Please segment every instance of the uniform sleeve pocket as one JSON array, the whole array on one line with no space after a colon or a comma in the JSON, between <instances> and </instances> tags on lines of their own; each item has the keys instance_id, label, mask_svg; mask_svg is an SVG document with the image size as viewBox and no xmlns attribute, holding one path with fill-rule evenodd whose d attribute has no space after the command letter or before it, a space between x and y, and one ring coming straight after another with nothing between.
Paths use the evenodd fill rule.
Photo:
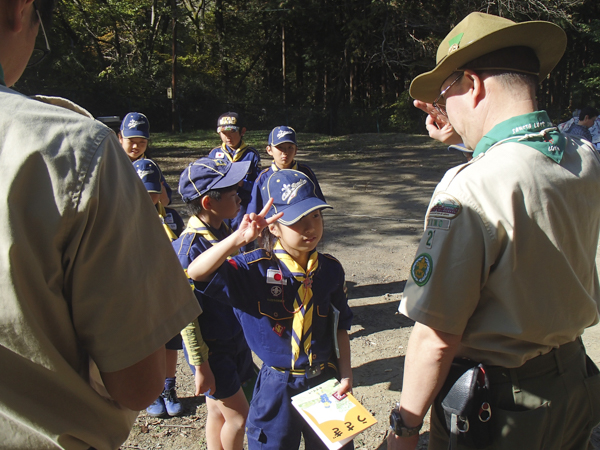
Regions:
<instances>
[{"instance_id":1,"label":"uniform sleeve pocket","mask_svg":"<svg viewBox=\"0 0 600 450\"><path fill-rule=\"evenodd\" d=\"M526 449L539 449L544 448L543 440L548 422L549 414L549 402L545 402L540 406L532 410L512 411L504 410L497 407L492 409L493 431L493 440L503 442L503 448Z\"/></svg>"}]
</instances>

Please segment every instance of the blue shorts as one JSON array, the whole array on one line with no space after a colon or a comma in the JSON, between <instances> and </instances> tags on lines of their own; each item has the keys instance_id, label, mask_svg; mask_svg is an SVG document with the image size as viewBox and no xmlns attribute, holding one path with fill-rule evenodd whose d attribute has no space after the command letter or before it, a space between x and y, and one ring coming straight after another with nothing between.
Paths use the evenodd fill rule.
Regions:
<instances>
[{"instance_id":1,"label":"blue shorts","mask_svg":"<svg viewBox=\"0 0 600 450\"><path fill-rule=\"evenodd\" d=\"M246 342L242 331L240 331L235 337L229 340L207 340L206 342L209 347L209 364L215 378L216 388L216 395L204 394L210 398L218 400L228 398L232 396L239 390L243 383L252 378L255 374L251 351ZM190 364L191 371L195 374L195 367ZM185 356L189 363L187 352L184 347Z\"/></svg>"},{"instance_id":2,"label":"blue shorts","mask_svg":"<svg viewBox=\"0 0 600 450\"><path fill-rule=\"evenodd\" d=\"M264 364L258 375L246 425L248 444L248 450L259 450L298 449L302 434L305 444L305 448L313 450L327 450L326 446L300 415L291 403L291 397L307 390L331 378L338 376L335 369L327 367L319 376L309 379L304 376L298 376L292 375L287 372L280 372ZM341 448L345 450L350 450L354 448L352 440Z\"/></svg>"}]
</instances>

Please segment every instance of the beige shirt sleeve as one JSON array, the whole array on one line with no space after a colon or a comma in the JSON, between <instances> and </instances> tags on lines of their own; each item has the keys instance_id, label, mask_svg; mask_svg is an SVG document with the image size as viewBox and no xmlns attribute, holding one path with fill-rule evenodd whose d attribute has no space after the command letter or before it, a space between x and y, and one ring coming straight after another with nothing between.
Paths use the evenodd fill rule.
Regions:
<instances>
[{"instance_id":1,"label":"beige shirt sleeve","mask_svg":"<svg viewBox=\"0 0 600 450\"><path fill-rule=\"evenodd\" d=\"M108 134L90 162L87 176L82 182L81 196L76 207L77 212L69 229L72 233L64 253L66 297L70 300L72 319L80 340L102 371L117 371L144 358L177 334L201 312L169 240L165 234L155 210L140 180L114 135Z\"/></svg>"}]
</instances>

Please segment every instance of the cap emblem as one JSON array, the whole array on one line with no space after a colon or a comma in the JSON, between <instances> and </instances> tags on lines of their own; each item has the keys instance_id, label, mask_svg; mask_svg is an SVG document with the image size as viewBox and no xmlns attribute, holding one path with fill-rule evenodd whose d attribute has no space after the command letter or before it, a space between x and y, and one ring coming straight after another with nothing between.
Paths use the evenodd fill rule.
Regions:
<instances>
[{"instance_id":1,"label":"cap emblem","mask_svg":"<svg viewBox=\"0 0 600 450\"><path fill-rule=\"evenodd\" d=\"M146 170L139 169L137 170L138 176L142 179L143 179L148 176L156 172L153 171L155 170L149 169L144 169Z\"/></svg>"},{"instance_id":2,"label":"cap emblem","mask_svg":"<svg viewBox=\"0 0 600 450\"><path fill-rule=\"evenodd\" d=\"M298 194L298 190L307 183L307 179L302 179L297 182L292 184L284 184L282 188L282 200L288 203Z\"/></svg>"},{"instance_id":3,"label":"cap emblem","mask_svg":"<svg viewBox=\"0 0 600 450\"><path fill-rule=\"evenodd\" d=\"M280 139L287 135L292 134L293 132L289 130L280 130L277 134L277 138Z\"/></svg>"},{"instance_id":4,"label":"cap emblem","mask_svg":"<svg viewBox=\"0 0 600 450\"><path fill-rule=\"evenodd\" d=\"M128 129L132 129L138 126L138 125L142 125L145 124L145 121L137 121L133 119L131 119L127 125Z\"/></svg>"},{"instance_id":5,"label":"cap emblem","mask_svg":"<svg viewBox=\"0 0 600 450\"><path fill-rule=\"evenodd\" d=\"M454 52L460 48L460 43L464 34L465 33L460 33L449 41L449 46L448 55L449 55Z\"/></svg>"}]
</instances>

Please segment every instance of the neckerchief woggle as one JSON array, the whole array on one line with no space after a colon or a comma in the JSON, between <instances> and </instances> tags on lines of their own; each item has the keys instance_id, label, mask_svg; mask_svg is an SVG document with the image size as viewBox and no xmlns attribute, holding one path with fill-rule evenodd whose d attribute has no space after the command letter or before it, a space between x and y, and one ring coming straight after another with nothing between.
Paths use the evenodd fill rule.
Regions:
<instances>
[{"instance_id":1,"label":"neckerchief woggle","mask_svg":"<svg viewBox=\"0 0 600 450\"><path fill-rule=\"evenodd\" d=\"M521 143L537 150L557 163L561 163L566 145L566 139L551 122L545 110L534 112L514 117L500 123L495 126L482 138L474 149L473 159L482 154L494 146L508 141Z\"/></svg>"},{"instance_id":2,"label":"neckerchief woggle","mask_svg":"<svg viewBox=\"0 0 600 450\"><path fill-rule=\"evenodd\" d=\"M275 162L272 162L271 166L271 170L272 168L273 172L278 172L276 171L282 170L277 166ZM298 170L298 164L295 160L293 164L289 169L290 170Z\"/></svg>"},{"instance_id":3,"label":"neckerchief woggle","mask_svg":"<svg viewBox=\"0 0 600 450\"><path fill-rule=\"evenodd\" d=\"M171 241L177 240L177 236L165 221L166 213L166 211L164 207L160 201L155 205L157 210L163 226L167 234Z\"/></svg>"},{"instance_id":4,"label":"neckerchief woggle","mask_svg":"<svg viewBox=\"0 0 600 450\"><path fill-rule=\"evenodd\" d=\"M248 147L248 145L242 140L238 149L232 149L224 143L222 143L221 147L224 153L231 162L236 162L240 160L243 156L245 152Z\"/></svg>"},{"instance_id":5,"label":"neckerchief woggle","mask_svg":"<svg viewBox=\"0 0 600 450\"><path fill-rule=\"evenodd\" d=\"M306 271L284 250L279 241L277 241L273 253L286 267L294 277L301 284L296 294L294 302L294 313L292 327L292 337L291 341L292 349L292 356L291 367L294 371L295 364L299 357L301 348L307 356L309 365L312 365L313 354L311 350L313 306L312 278L318 267L318 252L314 251L310 254Z\"/></svg>"}]
</instances>

